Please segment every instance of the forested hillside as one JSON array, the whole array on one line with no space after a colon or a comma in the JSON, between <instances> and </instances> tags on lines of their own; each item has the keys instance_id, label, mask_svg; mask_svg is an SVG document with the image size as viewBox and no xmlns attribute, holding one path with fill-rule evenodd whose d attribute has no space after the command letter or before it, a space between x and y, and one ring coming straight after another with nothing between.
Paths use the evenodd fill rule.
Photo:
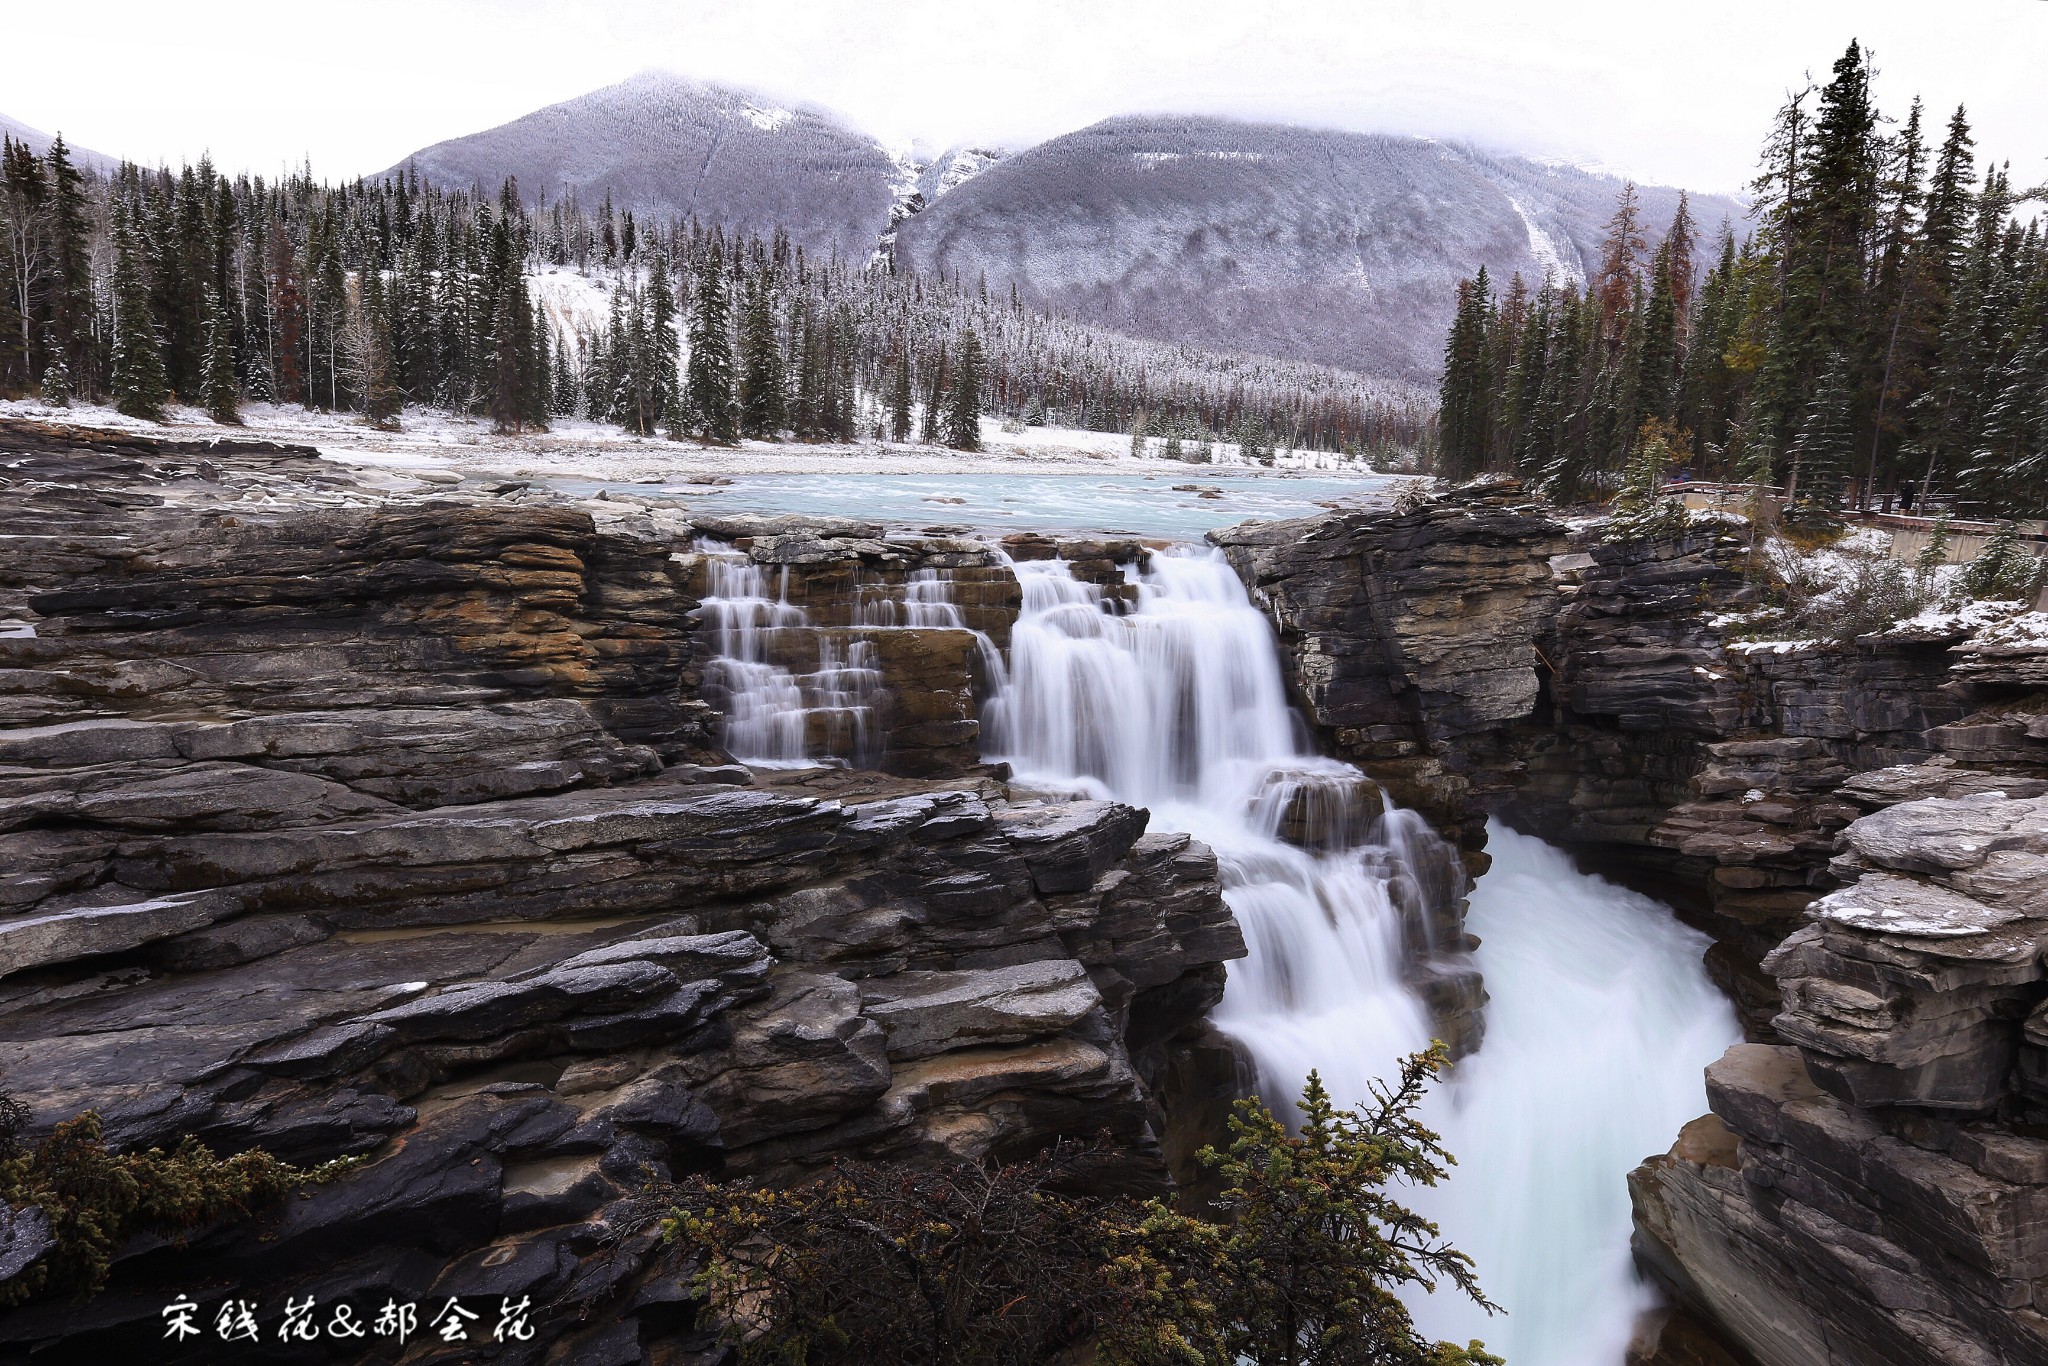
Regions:
<instances>
[{"instance_id":1,"label":"forested hillside","mask_svg":"<svg viewBox=\"0 0 2048 1366\"><path fill-rule=\"evenodd\" d=\"M1654 252L1645 250L1650 224L1632 190L1623 192L1593 279L1494 280L1484 272L1460 286L1441 390L1442 464L1448 475L1515 469L1567 502L1613 490L1629 462L1679 465L1701 475L1785 487L1799 499L1826 507L1891 499L1904 485L1951 494L1963 510L2002 515L2048 514L2048 248L2039 218L2021 211L2048 193L2016 183L2008 166L1977 167L1966 110L1932 126L1918 100L1894 123L1874 104L1869 57L1852 43L1824 87L1795 92L1775 118L1755 184L1757 233L1741 245L1725 232L1706 244L1685 205Z\"/></svg>"},{"instance_id":2,"label":"forested hillside","mask_svg":"<svg viewBox=\"0 0 2048 1366\"><path fill-rule=\"evenodd\" d=\"M0 220L9 248L0 276L0 394L109 397L128 413L154 418L175 398L230 422L245 398L350 410L387 424L409 403L490 416L505 430L529 429L566 414L620 423L631 431L730 441L738 436L973 440L972 413L1191 439L1222 435L1262 450L1278 444L1363 453L1414 449L1432 430L1427 395L1325 367L1137 340L1050 314L979 286L807 254L784 234L737 235L690 218L655 220L570 199L529 203L509 181L494 195L436 188L411 175L331 186L300 172L278 181L220 175L207 162L175 172L125 166L106 179L79 170L59 143L43 156L9 141L0 186ZM540 307L532 276L547 269L576 271L607 301L603 325L565 326Z\"/></svg>"},{"instance_id":3,"label":"forested hillside","mask_svg":"<svg viewBox=\"0 0 2048 1366\"><path fill-rule=\"evenodd\" d=\"M902 224L893 249L900 265L1018 287L1026 300L1129 333L1306 358L1363 372L1434 384L1455 283L1482 265L1500 277L1518 270L1585 278L1617 183L1605 177L1426 139L1202 117L1156 115L1116 117L1005 157ZM1645 187L1641 193L1662 224L1680 196L1677 188ZM1718 197L1702 205L1709 222L1742 217L1742 205Z\"/></svg>"}]
</instances>

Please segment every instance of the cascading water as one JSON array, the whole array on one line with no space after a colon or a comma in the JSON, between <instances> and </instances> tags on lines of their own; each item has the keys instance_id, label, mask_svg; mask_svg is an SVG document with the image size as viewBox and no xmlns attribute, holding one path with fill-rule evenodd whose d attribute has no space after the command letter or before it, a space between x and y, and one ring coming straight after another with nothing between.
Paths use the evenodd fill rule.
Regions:
<instances>
[{"instance_id":1,"label":"cascading water","mask_svg":"<svg viewBox=\"0 0 2048 1366\"><path fill-rule=\"evenodd\" d=\"M1144 571L1128 570L1135 602L1074 577L1060 560L1015 564L1023 598L1005 681L984 710L989 756L1008 762L1021 783L1118 799L1151 809L1153 828L1186 830L1216 849L1227 898L1246 934L1249 956L1233 966L1215 1020L1253 1055L1259 1091L1283 1113L1313 1067L1341 1104L1361 1102L1402 1056L1428 1043L1432 1021L1407 979L1460 886L1447 850L1414 812L1378 814L1358 772L1307 752L1287 704L1271 630L1220 555L1154 553ZM1625 1172L1705 1107L1700 1070L1736 1037L1731 1013L1704 979L1697 940L1661 907L1578 874L1548 845L1496 830L1497 864L1473 893L1472 924L1492 1001L1485 1044L1431 1100L1431 1117L1460 1161L1446 1186L1406 1194L1477 1260L1483 1286L1511 1315L1493 1320L1446 1294L1415 1298L1423 1322L1441 1336L1483 1337L1518 1366L1602 1366L1620 1362L1630 1321L1643 1300L1628 1260Z\"/></svg>"},{"instance_id":2,"label":"cascading water","mask_svg":"<svg viewBox=\"0 0 2048 1366\"><path fill-rule=\"evenodd\" d=\"M951 578L936 568L913 571L898 585L882 580L856 584L851 627L834 628L817 625L803 608L788 602L788 568L780 570L771 596L768 570L736 551L708 541L697 546L706 568L706 592L700 603L711 633L710 685L724 715L723 745L735 760L760 768L802 768L828 761L870 767L880 756L873 722L885 685L873 637L878 632L908 629L966 629L965 616L953 600ZM984 634L976 632L991 679L1001 677L1000 657ZM797 670L813 659L815 669Z\"/></svg>"},{"instance_id":3,"label":"cascading water","mask_svg":"<svg viewBox=\"0 0 2048 1366\"><path fill-rule=\"evenodd\" d=\"M1442 1338L1479 1336L1516 1366L1585 1366L1622 1361L1633 1319L1651 1300L1632 1275L1628 1245L1632 1217L1623 1175L1705 1110L1703 1069L1742 1037L1732 1008L1700 967L1708 937L1683 925L1663 904L1575 870L1561 850L1493 823L1487 841L1495 863L1474 888L1467 924L1482 942L1476 956L1491 993L1486 1044L1458 1066L1429 1118L1461 1161L1448 1182L1414 1201L1476 1259L1489 1294L1512 1312L1489 1323L1474 1307L1440 1295L1418 1310L1418 1321Z\"/></svg>"},{"instance_id":4,"label":"cascading water","mask_svg":"<svg viewBox=\"0 0 2048 1366\"><path fill-rule=\"evenodd\" d=\"M886 583L861 584L857 591L856 625L877 628L923 628L966 629L966 622L960 608L953 601L952 580L938 569L927 568L911 572L901 583L901 597L896 596Z\"/></svg>"},{"instance_id":5,"label":"cascading water","mask_svg":"<svg viewBox=\"0 0 2048 1366\"><path fill-rule=\"evenodd\" d=\"M807 721L804 694L793 672L767 658L772 633L802 626L808 621L803 611L787 602L786 570L773 598L769 597L766 570L741 555L709 551L706 560L708 590L701 603L713 630L712 684L723 693L724 747L736 760L762 767L793 767L807 763Z\"/></svg>"}]
</instances>

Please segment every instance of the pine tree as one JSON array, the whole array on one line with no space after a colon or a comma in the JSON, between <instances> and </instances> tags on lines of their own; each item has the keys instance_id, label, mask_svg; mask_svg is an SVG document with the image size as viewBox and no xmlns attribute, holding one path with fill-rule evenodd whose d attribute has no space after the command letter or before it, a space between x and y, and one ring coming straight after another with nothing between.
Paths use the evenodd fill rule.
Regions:
<instances>
[{"instance_id":1,"label":"pine tree","mask_svg":"<svg viewBox=\"0 0 2048 1366\"><path fill-rule=\"evenodd\" d=\"M708 444L732 445L738 441L738 397L735 387L729 311L726 300L723 261L715 243L705 256L697 274L690 320L690 350L684 400L685 425Z\"/></svg>"},{"instance_id":2,"label":"pine tree","mask_svg":"<svg viewBox=\"0 0 2048 1366\"><path fill-rule=\"evenodd\" d=\"M207 346L201 393L207 414L218 423L239 425L243 423L238 409L239 393L229 317L217 294L209 288L205 295L205 327Z\"/></svg>"},{"instance_id":3,"label":"pine tree","mask_svg":"<svg viewBox=\"0 0 2048 1366\"><path fill-rule=\"evenodd\" d=\"M964 331L958 346L946 423L946 444L956 449L975 451L981 450L979 419L981 409L980 394L983 379L984 359L980 341L975 330L971 326Z\"/></svg>"},{"instance_id":4,"label":"pine tree","mask_svg":"<svg viewBox=\"0 0 2048 1366\"><path fill-rule=\"evenodd\" d=\"M169 389L141 260L142 249L132 224L132 209L124 199L115 205L113 233L115 260L113 279L114 336L110 382L117 409L128 416L162 422Z\"/></svg>"}]
</instances>

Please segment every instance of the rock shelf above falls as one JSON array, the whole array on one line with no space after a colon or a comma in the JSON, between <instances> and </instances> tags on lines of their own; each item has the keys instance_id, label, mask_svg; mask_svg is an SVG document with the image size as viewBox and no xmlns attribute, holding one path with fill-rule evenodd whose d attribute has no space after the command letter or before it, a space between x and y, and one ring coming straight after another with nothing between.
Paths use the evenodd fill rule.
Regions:
<instances>
[{"instance_id":1,"label":"rock shelf above falls","mask_svg":"<svg viewBox=\"0 0 2048 1366\"><path fill-rule=\"evenodd\" d=\"M432 497L397 494L299 447L173 442L7 423L0 448L0 1084L30 1104L38 1131L91 1104L124 1146L197 1134L220 1150L258 1145L300 1161L360 1152L363 1168L260 1224L203 1235L186 1253L137 1244L88 1309L29 1307L0 1319L6 1351L59 1337L103 1357L155 1341L164 1289L199 1275L268 1296L317 1276L329 1294L507 1293L603 1313L549 1321L561 1352L625 1361L657 1339L690 1361L689 1317L650 1245L603 1251L606 1215L652 1173L714 1170L792 1179L831 1156L1005 1155L1061 1133L1110 1131L1121 1154L1105 1181L1156 1190L1186 1171L1241 1083L1241 1057L1207 1022L1243 941L1210 850L1126 804L1034 795L982 761L982 710L1021 604L1012 562L1059 557L1111 612L1134 604L1134 539L901 533L860 519L712 517L471 480ZM1770 1364L2042 1360L2036 1196L2048 1186L2040 949L2026 805L2048 792L2048 646L1981 646L1965 632L1788 653L1746 651L1710 623L1747 599L1735 544L1712 534L1622 549L1564 527L1508 483L1383 508L1232 528L1212 536L1277 634L1287 691L1322 753L1351 761L1457 841L1476 875L1493 814L1669 901L1716 940L1708 960L1751 1035L1709 1074L1714 1111L1636 1177L1638 1256L1681 1306L1644 1330L1639 1359L1674 1366L1729 1348ZM754 660L795 703L801 768L734 765L727 742L737 674L722 668L715 567L740 561L770 614ZM1418 961L1413 981L1443 1031L1478 1025L1476 982ZM1423 937L1462 953L1455 892ZM1328 836L1308 806L1278 821L1306 849Z\"/></svg>"},{"instance_id":2,"label":"rock shelf above falls","mask_svg":"<svg viewBox=\"0 0 2048 1366\"><path fill-rule=\"evenodd\" d=\"M823 628L881 639L892 691L879 717L883 773L828 767L755 774L726 760L701 684L706 661L696 585L705 528L631 509L600 528L587 510L517 491L405 501L361 487L305 450L96 439L40 427L0 432L0 619L18 623L0 642L0 1080L32 1110L31 1137L90 1106L121 1149L199 1137L220 1151L256 1146L298 1162L361 1153L367 1165L256 1222L202 1235L182 1252L138 1243L90 1306L38 1304L0 1316L0 1356L59 1339L73 1357L159 1352L160 1307L180 1293L275 1303L315 1285L324 1301L502 1294L547 1306L540 1342L579 1360L634 1360L655 1339L693 1361L689 1308L653 1239L610 1245L607 1217L651 1178L707 1170L792 1180L835 1154L921 1159L1026 1154L1059 1134L1112 1136L1106 1185L1156 1191L1208 1140L1236 1087L1234 1055L1205 1022L1241 942L1207 848L1116 802L1011 799L975 747L972 630L868 628L833 611L841 593L944 565L965 585L996 559L988 546L827 526L717 528L796 575ZM984 573L993 605L966 603L969 621L998 631L1003 586ZM32 1222L8 1223L4 1252L37 1256Z\"/></svg>"}]
</instances>

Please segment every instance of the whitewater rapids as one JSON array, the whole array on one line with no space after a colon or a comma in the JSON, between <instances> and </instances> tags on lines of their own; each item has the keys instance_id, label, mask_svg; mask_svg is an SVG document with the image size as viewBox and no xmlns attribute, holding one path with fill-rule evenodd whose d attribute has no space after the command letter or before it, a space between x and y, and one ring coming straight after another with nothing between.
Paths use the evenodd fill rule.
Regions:
<instances>
[{"instance_id":1,"label":"whitewater rapids","mask_svg":"<svg viewBox=\"0 0 2048 1366\"><path fill-rule=\"evenodd\" d=\"M1156 552L1119 594L1076 579L1060 560L1016 564L1024 595L1005 678L985 711L990 757L1010 763L1020 783L1114 798L1151 809L1152 828L1187 831L1216 849L1227 899L1244 929L1250 956L1232 966L1215 1021L1251 1053L1262 1095L1284 1116L1312 1067L1342 1105L1356 1103L1406 1055L1428 1045L1431 1019L1402 975L1427 917L1414 914L1417 896L1449 896L1447 851L1413 812L1350 821L1340 809L1333 825L1365 829L1364 839L1305 848L1279 839L1282 818L1304 791L1323 809L1359 801L1360 774L1311 752L1288 706L1271 628L1220 554ZM1739 1037L1731 1009L1706 978L1700 959L1706 941L1657 903L1576 871L1558 850L1495 824L1489 836L1495 864L1473 889L1468 926L1482 941L1476 957L1490 994L1484 1043L1428 1101L1427 1115L1459 1162L1444 1186L1405 1192L1476 1263L1483 1288L1509 1312L1491 1319L1452 1291L1410 1296L1420 1324L1437 1337L1482 1339L1517 1366L1620 1366L1634 1316L1651 1301L1630 1264L1626 1172L1705 1109L1702 1069Z\"/></svg>"}]
</instances>

